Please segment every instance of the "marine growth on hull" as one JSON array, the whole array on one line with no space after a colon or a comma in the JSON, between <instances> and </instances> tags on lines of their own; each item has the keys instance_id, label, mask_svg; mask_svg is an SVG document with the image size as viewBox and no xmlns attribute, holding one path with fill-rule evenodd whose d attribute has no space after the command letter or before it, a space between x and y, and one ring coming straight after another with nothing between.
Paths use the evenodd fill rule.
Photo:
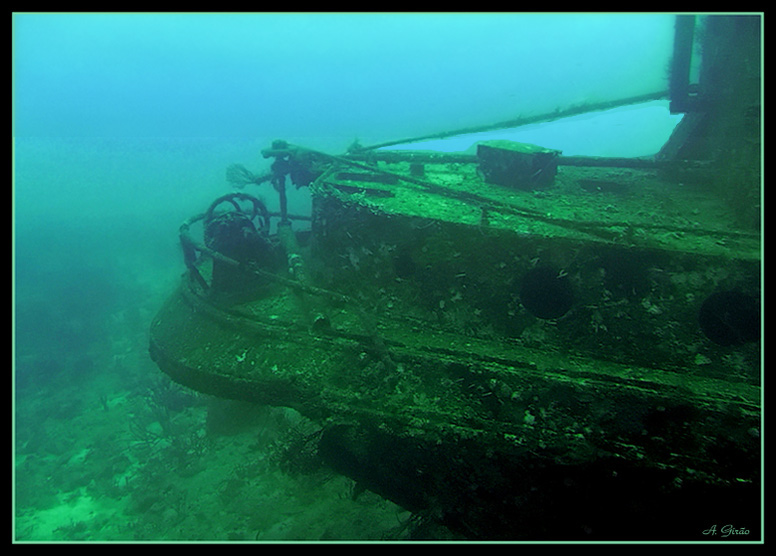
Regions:
<instances>
[{"instance_id":1,"label":"marine growth on hull","mask_svg":"<svg viewBox=\"0 0 776 556\"><path fill-rule=\"evenodd\" d=\"M759 345L759 236L739 228L724 206L688 190L680 198L665 166L636 167L587 166L547 149L503 142L487 146L485 156L395 152L353 153L341 158L278 142L264 153L275 160L272 173L261 177L234 166L229 175L243 190L220 198L180 228L187 275L152 327L152 353L161 368L180 383L214 395L294 408L324 425L319 452L331 465L415 512L434 505L439 488L452 497L444 512L471 503L517 518L494 497L503 489L532 499L524 468L551 470L601 467L603 498L618 496L612 477L641 468L657 484L699 481L716 489L740 478L757 456ZM309 186L314 204L311 217L288 214L282 200L287 186ZM280 196L281 212L272 213L250 189L271 187ZM503 463L485 475L473 462L490 454ZM475 524L464 535L494 534L490 516ZM723 447L737 454L732 468L719 467L720 433ZM444 477L447 485L412 485L418 468L424 477ZM381 446L408 445L392 459ZM463 476L470 485L489 484L484 491L454 484ZM391 480L398 467L402 485Z\"/></svg>"}]
</instances>

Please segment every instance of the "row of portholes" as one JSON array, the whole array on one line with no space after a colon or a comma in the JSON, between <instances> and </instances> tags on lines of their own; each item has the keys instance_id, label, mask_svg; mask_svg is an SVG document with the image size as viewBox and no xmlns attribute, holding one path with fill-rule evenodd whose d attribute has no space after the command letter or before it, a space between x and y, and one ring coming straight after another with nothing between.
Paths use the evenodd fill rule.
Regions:
<instances>
[{"instance_id":1,"label":"row of portholes","mask_svg":"<svg viewBox=\"0 0 776 556\"><path fill-rule=\"evenodd\" d=\"M724 346L734 346L756 341L760 338L760 316L759 301L754 297L738 291L722 291L710 295L701 305L698 317L699 326L706 337L716 344ZM537 318L546 319L560 318L570 310L574 302L574 294L568 277L559 269L547 266L531 269L522 280L519 293L521 302L525 309Z\"/></svg>"}]
</instances>

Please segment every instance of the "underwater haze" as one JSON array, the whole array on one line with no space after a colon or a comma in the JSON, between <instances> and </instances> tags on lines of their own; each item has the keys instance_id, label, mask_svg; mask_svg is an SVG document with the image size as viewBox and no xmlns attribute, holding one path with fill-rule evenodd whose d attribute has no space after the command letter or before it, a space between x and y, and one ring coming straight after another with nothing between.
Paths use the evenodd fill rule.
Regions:
<instances>
[{"instance_id":1,"label":"underwater haze","mask_svg":"<svg viewBox=\"0 0 776 556\"><path fill-rule=\"evenodd\" d=\"M498 138L537 144L569 155L648 156L656 154L679 121L657 96L666 89L673 36L672 15L428 14L13 14L13 119L15 455L14 532L16 541L219 540L377 540L398 534L409 513L370 492L355 496L352 481L317 470L307 476L285 472L274 457L289 432L304 426L292 410L247 407L209 399L168 382L147 355L150 320L176 286L184 267L177 236L180 224L232 189L224 174L229 164L241 163L258 175L268 172L269 164L259 153L277 139L340 155L356 140L365 145L415 138L624 99L655 95L651 101L528 126L415 144L413 148L466 151L478 140ZM310 213L309 191L289 188L289 213ZM275 196L259 188L271 210L277 210Z\"/></svg>"}]
</instances>

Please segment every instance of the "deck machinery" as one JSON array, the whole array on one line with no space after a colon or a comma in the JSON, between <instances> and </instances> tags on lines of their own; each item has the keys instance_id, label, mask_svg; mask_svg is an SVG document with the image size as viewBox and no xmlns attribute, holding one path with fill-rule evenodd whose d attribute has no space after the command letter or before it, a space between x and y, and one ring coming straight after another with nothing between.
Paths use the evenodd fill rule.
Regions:
<instances>
[{"instance_id":1,"label":"deck machinery","mask_svg":"<svg viewBox=\"0 0 776 556\"><path fill-rule=\"evenodd\" d=\"M151 355L162 370L180 384L220 397L293 408L319 425L316 452L335 469L447 531L417 530L420 538L585 540L704 539L702 532L716 523L759 531L761 378L760 307L761 244L754 211L732 203L716 184L734 177L759 189L759 168L744 166L753 147L737 149L734 159L603 159L568 157L550 149L502 141L480 143L472 153L364 150L333 156L278 141L263 153L274 161L272 174L255 182L270 181L281 196L281 213L272 213L248 190L224 196L180 228L187 273L151 325ZM284 200L287 180L310 189L313 207L309 223L287 212ZM716 135L704 127L707 153ZM697 127L682 139L698 142ZM745 122L751 106L738 112Z\"/></svg>"}]
</instances>

